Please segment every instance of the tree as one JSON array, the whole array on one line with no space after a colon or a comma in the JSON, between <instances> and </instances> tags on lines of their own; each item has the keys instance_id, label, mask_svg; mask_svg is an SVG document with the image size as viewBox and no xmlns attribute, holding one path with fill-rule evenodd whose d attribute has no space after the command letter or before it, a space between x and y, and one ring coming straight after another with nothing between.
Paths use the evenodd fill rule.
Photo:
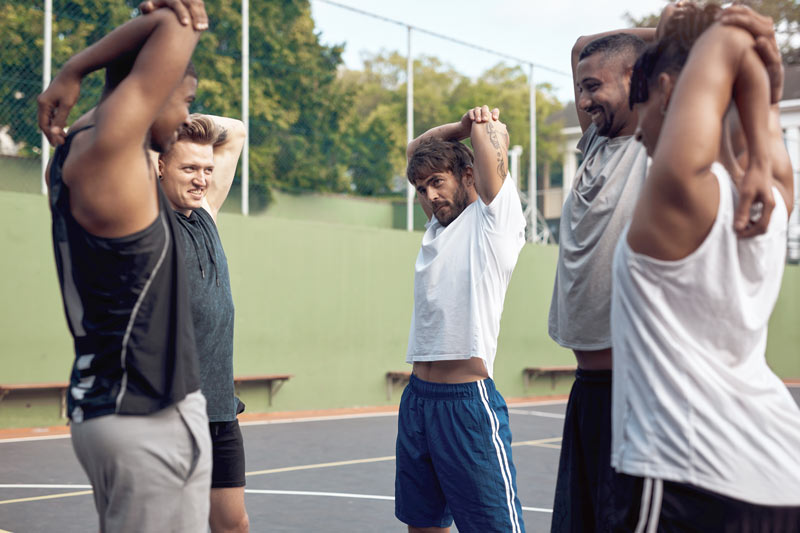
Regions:
<instances>
[{"instance_id":1,"label":"tree","mask_svg":"<svg viewBox=\"0 0 800 533\"><path fill-rule=\"evenodd\" d=\"M11 137L18 143L24 143L20 155L31 156L40 151L40 133L38 129L36 97L42 90L42 58L44 41L43 32L44 13L40 2L16 2L12 0L0 0L0 31L8 48L1 51L0 100L3 104L0 114L0 125L8 125ZM133 8L130 4L97 0L79 0L75 1L55 0L53 4L53 69L54 73L72 55L100 38L113 28L132 17ZM82 97L70 116L77 117L95 104L102 90L103 80L101 73L89 76L82 87Z\"/></svg>"},{"instance_id":2,"label":"tree","mask_svg":"<svg viewBox=\"0 0 800 533\"><path fill-rule=\"evenodd\" d=\"M521 68L508 66L502 63L486 71L474 80L462 75L436 58L423 56L414 61L414 134L418 135L436 125L457 120L468 108L486 103L501 108L501 119L508 125L513 144L523 145L523 161L527 159L530 142L529 113L529 88L527 78ZM405 167L406 126L405 81L406 58L396 52L372 55L366 59L364 71L347 71L341 80L355 91L355 115L361 128L352 138L362 148L354 148L352 154L359 155L361 162L365 161L364 150L376 149L392 162L390 174L388 165L371 164L369 169L351 163L355 183L357 167L361 176L369 176L374 182L370 187L371 191L389 190L392 175L403 175ZM546 118L561 109L561 105L553 95L549 86L541 84L537 89L537 160L540 165L559 160L561 148L560 124L547 124ZM523 183L527 180L528 165L523 164L521 170ZM365 192L362 186L356 183L358 192ZM375 135L378 127L385 133Z\"/></svg>"},{"instance_id":3,"label":"tree","mask_svg":"<svg viewBox=\"0 0 800 533\"><path fill-rule=\"evenodd\" d=\"M777 38L785 64L800 64L800 43L796 37L800 29L800 4L795 0L740 0L740 3L748 6L760 13L772 17L775 22ZM628 12L624 16L627 22L636 27L655 27L659 19L659 12L636 19Z\"/></svg>"}]
</instances>

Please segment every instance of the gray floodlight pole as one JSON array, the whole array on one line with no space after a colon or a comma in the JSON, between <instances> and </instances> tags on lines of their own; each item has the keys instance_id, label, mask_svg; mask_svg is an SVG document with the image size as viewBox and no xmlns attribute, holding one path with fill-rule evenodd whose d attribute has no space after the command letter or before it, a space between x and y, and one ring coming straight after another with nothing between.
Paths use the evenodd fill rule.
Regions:
<instances>
[{"instance_id":1,"label":"gray floodlight pole","mask_svg":"<svg viewBox=\"0 0 800 533\"><path fill-rule=\"evenodd\" d=\"M406 96L407 112L407 143L410 143L414 138L413 91L413 86L414 82L413 73L412 42L412 27L407 25L407 92ZM407 207L406 211L407 221L406 227L409 232L413 231L414 223L413 219L414 211L414 201L415 189L409 182L407 185Z\"/></svg>"},{"instance_id":2,"label":"gray floodlight pole","mask_svg":"<svg viewBox=\"0 0 800 533\"><path fill-rule=\"evenodd\" d=\"M44 0L44 25L43 72L43 91L47 89L51 79L52 55L52 0ZM41 193L47 195L47 188L45 176L50 154L50 145L46 136L42 132L41 139Z\"/></svg>"},{"instance_id":3,"label":"gray floodlight pole","mask_svg":"<svg viewBox=\"0 0 800 533\"><path fill-rule=\"evenodd\" d=\"M241 158L242 163L241 184L242 189L241 194L241 210L243 215L247 216L249 212L249 99L249 0L242 0L242 63L241 67L242 71L242 121L244 125L246 136Z\"/></svg>"},{"instance_id":4,"label":"gray floodlight pole","mask_svg":"<svg viewBox=\"0 0 800 533\"><path fill-rule=\"evenodd\" d=\"M531 225L530 242L539 242L538 226L537 187L536 148L536 92L534 78L534 65L530 64L529 86L530 98L530 159L528 192L529 214L530 218L529 223Z\"/></svg>"}]
</instances>

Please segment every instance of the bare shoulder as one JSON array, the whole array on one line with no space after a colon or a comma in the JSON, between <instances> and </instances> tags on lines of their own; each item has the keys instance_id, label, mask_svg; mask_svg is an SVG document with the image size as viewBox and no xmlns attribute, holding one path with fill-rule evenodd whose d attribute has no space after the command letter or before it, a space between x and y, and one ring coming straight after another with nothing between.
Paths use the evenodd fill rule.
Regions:
<instances>
[{"instance_id":1,"label":"bare shoulder","mask_svg":"<svg viewBox=\"0 0 800 533\"><path fill-rule=\"evenodd\" d=\"M134 150L120 150L111 154L99 151L92 135L92 128L76 133L71 144L69 153L63 167L63 179L69 188L72 215L81 226L94 235L111 238L122 237L144 229L155 220L158 210L155 172L149 163L144 149Z\"/></svg>"}]
</instances>

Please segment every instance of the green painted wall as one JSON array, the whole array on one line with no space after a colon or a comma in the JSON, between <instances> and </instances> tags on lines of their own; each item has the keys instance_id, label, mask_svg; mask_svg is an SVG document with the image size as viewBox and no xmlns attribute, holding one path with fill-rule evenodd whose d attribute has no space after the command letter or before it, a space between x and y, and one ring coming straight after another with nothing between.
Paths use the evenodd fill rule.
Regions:
<instances>
[{"instance_id":1,"label":"green painted wall","mask_svg":"<svg viewBox=\"0 0 800 533\"><path fill-rule=\"evenodd\" d=\"M229 260L236 309L235 374L294 373L273 400L273 411L380 405L398 402L399 390L387 402L384 375L387 370L408 370L404 360L412 304L413 266L421 234L387 229L286 219L270 215L248 218L223 212L219 225ZM49 233L50 220L44 196L0 192L0 296L0 383L66 381L71 363L71 344L63 314L53 261ZM555 247L525 245L507 295L494 377L506 397L566 392L570 380L562 380L554 391L546 379L524 391L522 368L531 366L573 363L572 355L548 339L546 325L557 251ZM782 293L772 319L767 358L781 377L800 377L800 327L800 267L787 267ZM51 395L37 401L0 401L0 426L58 423L58 404ZM242 395L250 411L267 411L265 392L249 390Z\"/></svg>"}]
</instances>

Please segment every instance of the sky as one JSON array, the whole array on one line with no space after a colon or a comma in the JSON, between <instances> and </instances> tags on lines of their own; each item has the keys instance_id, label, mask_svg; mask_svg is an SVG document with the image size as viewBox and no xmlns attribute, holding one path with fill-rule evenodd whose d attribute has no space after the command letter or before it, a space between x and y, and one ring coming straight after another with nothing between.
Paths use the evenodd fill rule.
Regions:
<instances>
[{"instance_id":1,"label":"sky","mask_svg":"<svg viewBox=\"0 0 800 533\"><path fill-rule=\"evenodd\" d=\"M554 73L542 68L534 68L535 83L548 82L554 86L556 96L563 101L573 100L570 58L572 46L578 37L625 27L624 13L629 12L636 17L661 11L666 0L411 0L334 0L335 2L465 41L560 71L565 74ZM348 68L361 69L363 55L382 51L400 51L404 56L407 49L407 31L406 27L359 14L328 3L324 0L311 0L312 14L323 44L345 44L344 62ZM412 32L412 56L434 55L461 73L474 78L503 59L497 56L468 48L417 32Z\"/></svg>"}]
</instances>

